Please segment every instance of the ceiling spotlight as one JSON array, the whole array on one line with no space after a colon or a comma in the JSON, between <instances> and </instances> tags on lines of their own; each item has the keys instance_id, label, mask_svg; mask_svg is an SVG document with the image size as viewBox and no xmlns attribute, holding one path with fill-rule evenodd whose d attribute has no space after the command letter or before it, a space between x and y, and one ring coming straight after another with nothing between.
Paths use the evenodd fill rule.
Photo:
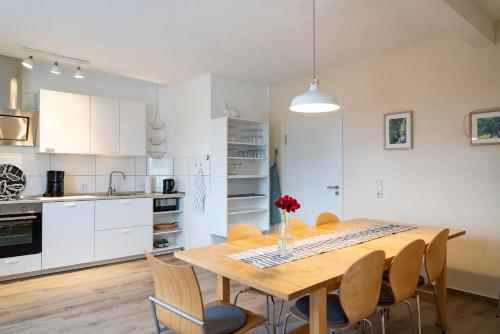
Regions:
<instances>
[{"instance_id":1,"label":"ceiling spotlight","mask_svg":"<svg viewBox=\"0 0 500 334\"><path fill-rule=\"evenodd\" d=\"M32 69L34 66L33 60L33 56L30 55L30 56L26 58L22 61L22 65L27 68L30 69Z\"/></svg>"},{"instance_id":2,"label":"ceiling spotlight","mask_svg":"<svg viewBox=\"0 0 500 334\"><path fill-rule=\"evenodd\" d=\"M59 66L57 61L55 61L54 65L51 67L50 72L50 73L60 75L61 73Z\"/></svg>"},{"instance_id":3,"label":"ceiling spotlight","mask_svg":"<svg viewBox=\"0 0 500 334\"><path fill-rule=\"evenodd\" d=\"M75 70L74 78L78 79L82 79L85 78L85 77L82 70L81 70L80 66L78 66L76 72Z\"/></svg>"}]
</instances>

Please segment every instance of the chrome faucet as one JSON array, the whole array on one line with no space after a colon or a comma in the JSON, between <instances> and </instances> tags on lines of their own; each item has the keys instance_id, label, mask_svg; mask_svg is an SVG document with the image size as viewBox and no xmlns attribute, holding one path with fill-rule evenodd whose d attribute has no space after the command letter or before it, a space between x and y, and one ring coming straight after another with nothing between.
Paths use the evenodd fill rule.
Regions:
<instances>
[{"instance_id":1,"label":"chrome faucet","mask_svg":"<svg viewBox=\"0 0 500 334\"><path fill-rule=\"evenodd\" d=\"M108 194L108 196L110 196L117 191L114 185L112 187L112 178L114 174L120 174L122 175L124 180L126 179L126 176L124 172L119 170L117 171L112 171L109 176Z\"/></svg>"}]
</instances>

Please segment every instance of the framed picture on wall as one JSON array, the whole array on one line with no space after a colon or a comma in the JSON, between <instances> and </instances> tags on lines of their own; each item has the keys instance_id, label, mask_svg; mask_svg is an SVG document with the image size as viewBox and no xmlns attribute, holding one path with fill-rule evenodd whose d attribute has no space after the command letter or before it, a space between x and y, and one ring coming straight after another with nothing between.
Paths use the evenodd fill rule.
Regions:
<instances>
[{"instance_id":1,"label":"framed picture on wall","mask_svg":"<svg viewBox=\"0 0 500 334\"><path fill-rule=\"evenodd\" d=\"M413 149L413 111L406 111L408 112L389 113L384 115L384 148L387 150L396 150Z\"/></svg>"},{"instance_id":2,"label":"framed picture on wall","mask_svg":"<svg viewBox=\"0 0 500 334\"><path fill-rule=\"evenodd\" d=\"M469 122L471 138L471 145L485 145L500 144L500 108L495 108L491 109L487 109L475 111L469 114Z\"/></svg>"}]
</instances>

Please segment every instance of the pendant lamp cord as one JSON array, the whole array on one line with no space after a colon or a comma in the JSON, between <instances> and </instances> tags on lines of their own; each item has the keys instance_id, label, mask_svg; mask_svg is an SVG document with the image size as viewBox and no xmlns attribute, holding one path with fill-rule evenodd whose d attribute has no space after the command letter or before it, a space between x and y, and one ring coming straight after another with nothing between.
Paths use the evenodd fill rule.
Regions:
<instances>
[{"instance_id":1,"label":"pendant lamp cord","mask_svg":"<svg viewBox=\"0 0 500 334\"><path fill-rule=\"evenodd\" d=\"M315 0L313 0L313 7L312 5L313 13L313 79L317 78L316 77L316 25L315 20L316 22L315 11Z\"/></svg>"}]
</instances>

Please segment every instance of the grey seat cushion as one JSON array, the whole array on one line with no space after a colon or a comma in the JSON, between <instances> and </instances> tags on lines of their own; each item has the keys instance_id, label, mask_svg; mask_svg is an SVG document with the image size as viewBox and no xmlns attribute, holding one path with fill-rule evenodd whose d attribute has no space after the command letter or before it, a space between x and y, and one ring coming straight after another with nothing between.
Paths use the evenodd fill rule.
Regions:
<instances>
[{"instance_id":1,"label":"grey seat cushion","mask_svg":"<svg viewBox=\"0 0 500 334\"><path fill-rule=\"evenodd\" d=\"M380 292L379 298L378 305L385 306L392 305L395 301L394 295L392 293L391 289L385 285L382 285Z\"/></svg>"},{"instance_id":2,"label":"grey seat cushion","mask_svg":"<svg viewBox=\"0 0 500 334\"><path fill-rule=\"evenodd\" d=\"M329 294L327 297L327 322L330 327L337 325L345 324L349 322L347 317L340 303L339 296L334 294ZM294 307L292 307L291 311L300 318L307 320L309 319L309 308L310 300L309 296L304 296L296 301Z\"/></svg>"},{"instance_id":3,"label":"grey seat cushion","mask_svg":"<svg viewBox=\"0 0 500 334\"><path fill-rule=\"evenodd\" d=\"M205 308L204 311L206 334L228 334L233 332L243 327L247 322L247 316L243 310L233 305L218 305Z\"/></svg>"}]
</instances>

